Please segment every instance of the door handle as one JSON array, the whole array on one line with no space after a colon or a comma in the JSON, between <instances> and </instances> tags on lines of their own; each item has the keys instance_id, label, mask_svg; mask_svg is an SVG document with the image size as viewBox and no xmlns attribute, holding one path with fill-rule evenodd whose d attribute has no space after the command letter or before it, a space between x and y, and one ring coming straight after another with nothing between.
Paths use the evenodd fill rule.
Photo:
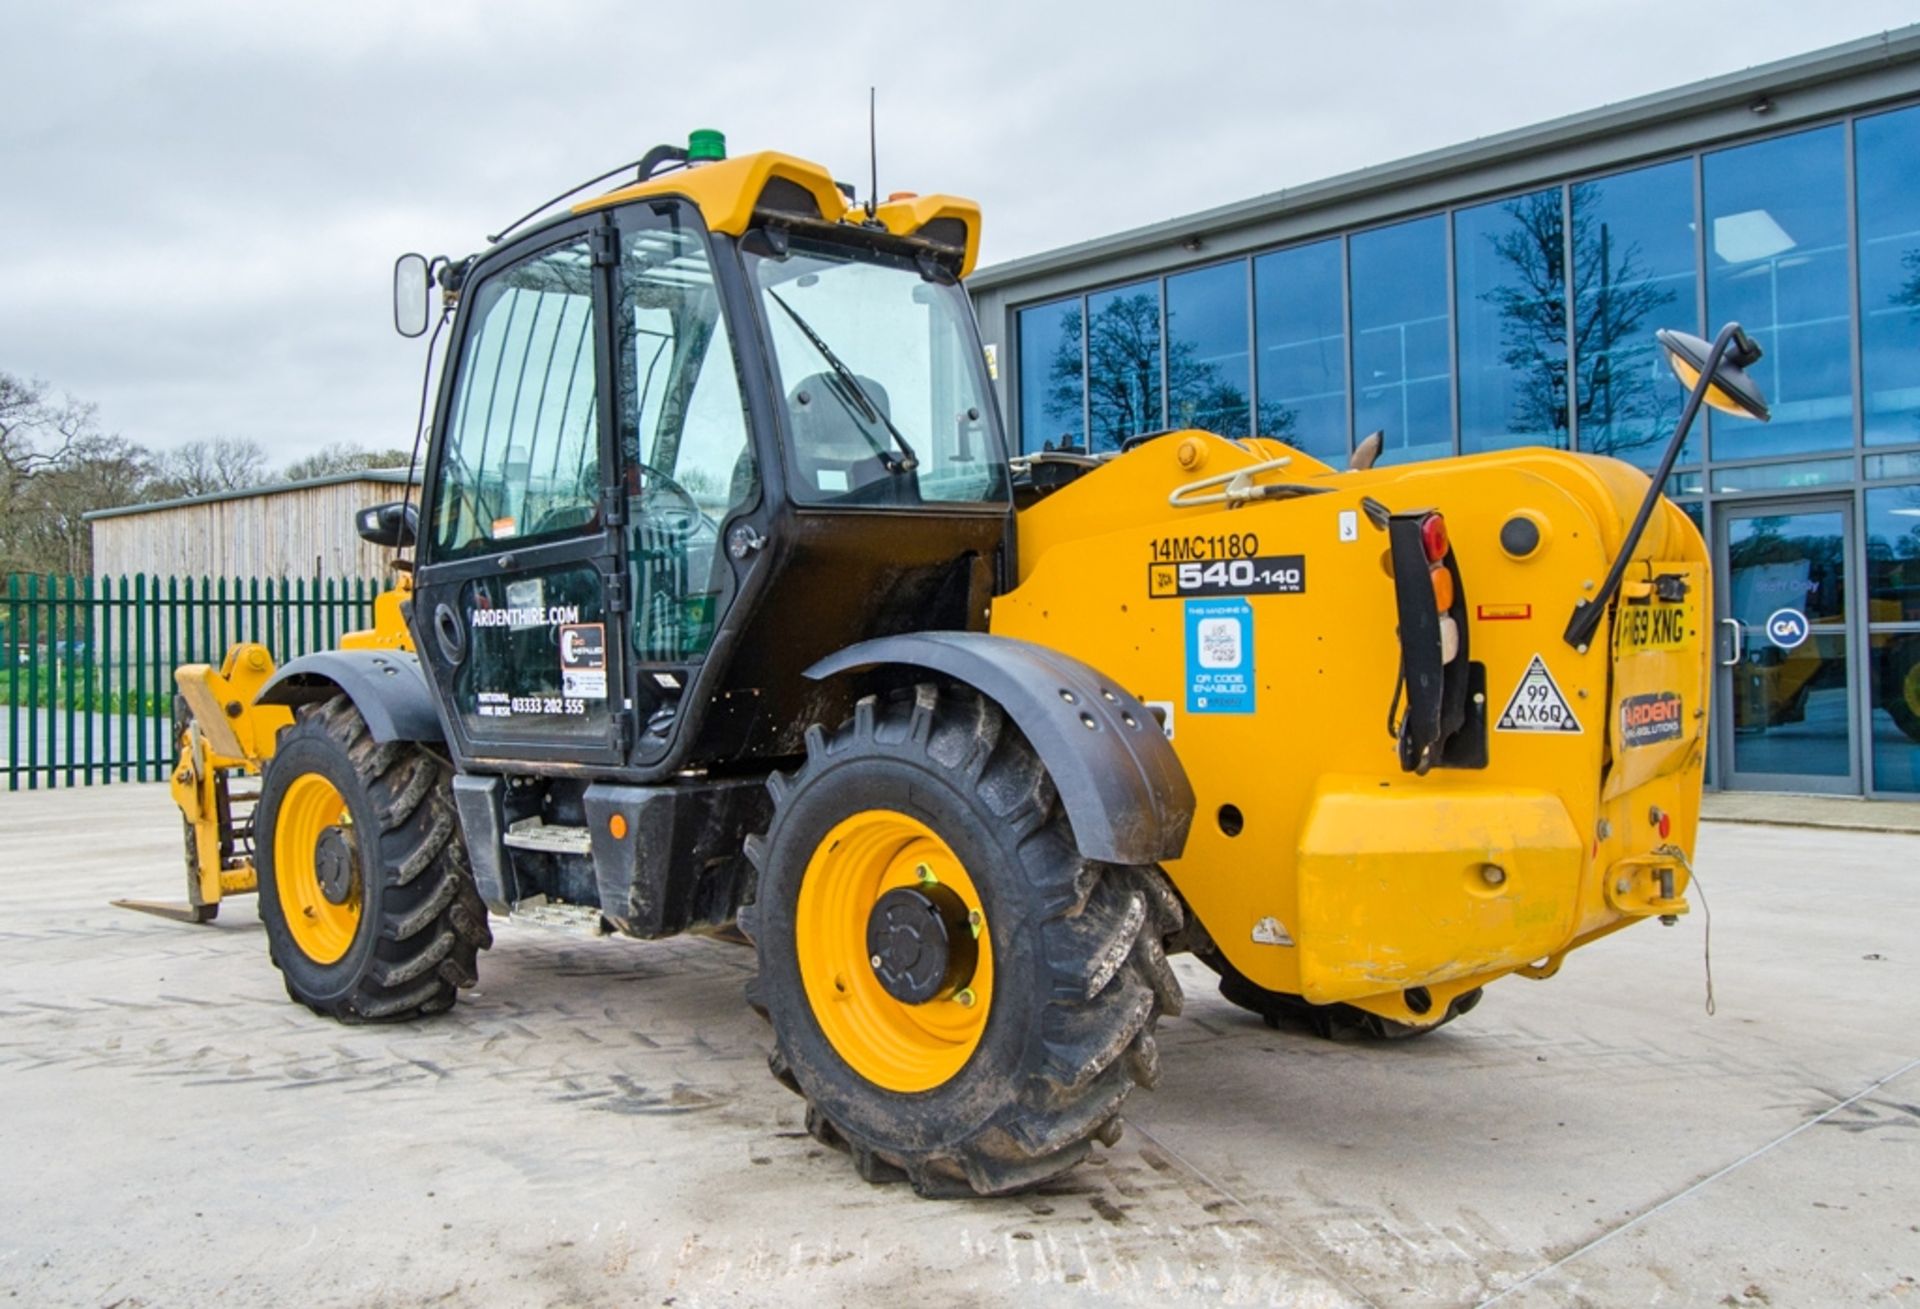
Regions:
<instances>
[{"instance_id":1,"label":"door handle","mask_svg":"<svg viewBox=\"0 0 1920 1309\"><path fill-rule=\"evenodd\" d=\"M1741 656L1740 642L1741 634L1741 625L1738 620L1731 618L1724 618L1719 621L1722 627L1732 626L1735 639L1732 647L1733 655L1719 661L1721 666L1730 668L1737 665Z\"/></svg>"},{"instance_id":2,"label":"door handle","mask_svg":"<svg viewBox=\"0 0 1920 1309\"><path fill-rule=\"evenodd\" d=\"M455 611L447 603L437 605L433 617L433 633L441 654L449 665L458 666L464 659L466 652L466 635L464 627Z\"/></svg>"}]
</instances>

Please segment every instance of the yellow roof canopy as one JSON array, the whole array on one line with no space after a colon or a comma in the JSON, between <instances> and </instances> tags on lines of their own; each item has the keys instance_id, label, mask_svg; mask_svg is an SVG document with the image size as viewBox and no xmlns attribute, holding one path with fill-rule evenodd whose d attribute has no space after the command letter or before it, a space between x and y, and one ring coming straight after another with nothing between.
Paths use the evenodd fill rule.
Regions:
<instances>
[{"instance_id":1,"label":"yellow roof canopy","mask_svg":"<svg viewBox=\"0 0 1920 1309\"><path fill-rule=\"evenodd\" d=\"M683 197L698 207L709 229L737 237L746 231L756 212L772 212L825 223L861 224L866 218L864 209L850 206L828 172L820 165L779 152L765 151L685 168L575 204L572 212L583 213L653 197ZM980 210L977 202L949 195L904 195L877 206L873 219L893 235L928 241L961 252L961 277L972 272L978 253Z\"/></svg>"}]
</instances>

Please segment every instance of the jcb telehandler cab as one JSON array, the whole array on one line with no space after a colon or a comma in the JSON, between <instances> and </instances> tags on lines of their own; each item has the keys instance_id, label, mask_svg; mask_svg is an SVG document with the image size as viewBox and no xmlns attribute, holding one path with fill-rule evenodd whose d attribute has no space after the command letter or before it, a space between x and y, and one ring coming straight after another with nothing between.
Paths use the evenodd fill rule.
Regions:
<instances>
[{"instance_id":1,"label":"jcb telehandler cab","mask_svg":"<svg viewBox=\"0 0 1920 1309\"><path fill-rule=\"evenodd\" d=\"M738 929L759 952L750 999L773 1023L773 1074L806 1098L811 1129L849 1147L865 1177L907 1175L923 1194L1009 1191L1054 1175L1118 1134L1125 1095L1156 1076L1155 1021L1181 1004L1168 952L1190 949L1220 974L1227 997L1264 1015L1396 1036L1428 1030L1469 1009L1490 979L1551 974L1568 951L1639 919L1682 913L1701 782L1709 610L1707 556L1691 523L1626 465L1539 449L1394 468L1336 470L1270 440L1168 432L1120 454L1009 457L964 287L978 244L978 207L950 196L903 196L859 207L815 164L769 152L730 160L703 134L690 151L655 150L635 181L463 260L400 262L402 326L424 330L429 273L441 288L446 346L419 504L368 509L363 533L413 554L371 632L278 669L257 645L178 674L188 707L175 786L194 837L189 880L198 914L256 881L273 956L294 999L346 1021L407 1018L448 1008L490 941L488 917L537 900L587 907L609 928L640 937ZM1753 352L1735 332L1691 357L1700 397L1727 404ZM263 774L251 813L227 783Z\"/></svg>"}]
</instances>

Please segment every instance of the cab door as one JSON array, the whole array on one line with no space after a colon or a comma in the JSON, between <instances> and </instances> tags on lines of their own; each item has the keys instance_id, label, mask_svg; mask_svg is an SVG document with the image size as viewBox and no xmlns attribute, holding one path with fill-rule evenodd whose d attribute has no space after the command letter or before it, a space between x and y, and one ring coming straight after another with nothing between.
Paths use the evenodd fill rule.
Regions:
<instances>
[{"instance_id":1,"label":"cab door","mask_svg":"<svg viewBox=\"0 0 1920 1309\"><path fill-rule=\"evenodd\" d=\"M413 617L418 649L447 711L453 746L464 763L503 760L612 765L623 758L628 672L618 634L624 603L616 490L608 336L610 278L615 244L611 219L599 216L544 231L478 267L463 290L464 307L440 401Z\"/></svg>"},{"instance_id":2,"label":"cab door","mask_svg":"<svg viewBox=\"0 0 1920 1309\"><path fill-rule=\"evenodd\" d=\"M648 769L669 758L693 719L701 718L708 742L742 739L760 711L759 696L714 694L712 662L728 658L721 636L759 561L759 545L771 532L748 412L736 327L729 322L725 284L729 248L707 233L693 205L660 199L616 210L620 254L613 281L613 366L628 604L620 644L635 671L633 764Z\"/></svg>"}]
</instances>

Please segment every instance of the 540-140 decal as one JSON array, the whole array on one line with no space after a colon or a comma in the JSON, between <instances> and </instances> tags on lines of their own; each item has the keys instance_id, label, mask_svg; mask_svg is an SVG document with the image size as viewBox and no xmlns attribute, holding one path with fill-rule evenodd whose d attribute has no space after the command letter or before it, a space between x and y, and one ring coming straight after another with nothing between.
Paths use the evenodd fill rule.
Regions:
<instances>
[{"instance_id":1,"label":"540-140 decal","mask_svg":"<svg viewBox=\"0 0 1920 1309\"><path fill-rule=\"evenodd\" d=\"M1295 554L1179 562L1149 563L1148 593L1150 598L1196 598L1264 594L1301 594L1306 591L1304 556Z\"/></svg>"}]
</instances>

